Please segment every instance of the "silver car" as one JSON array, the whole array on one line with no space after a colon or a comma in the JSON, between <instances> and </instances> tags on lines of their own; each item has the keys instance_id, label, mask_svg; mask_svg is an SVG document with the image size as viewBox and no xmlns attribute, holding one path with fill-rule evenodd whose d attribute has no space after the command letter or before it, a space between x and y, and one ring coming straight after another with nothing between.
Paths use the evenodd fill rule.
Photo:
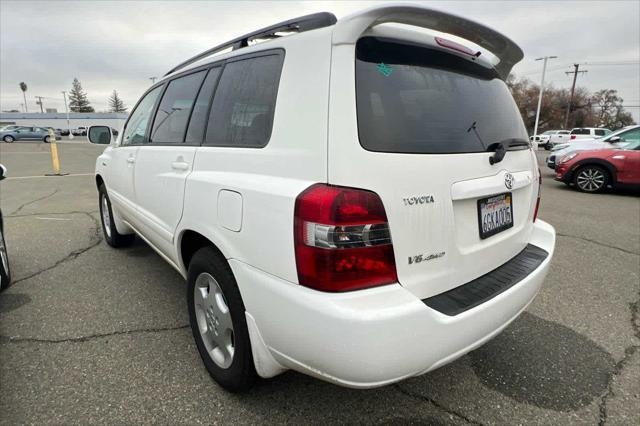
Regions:
<instances>
[{"instance_id":1,"label":"silver car","mask_svg":"<svg viewBox=\"0 0 640 426\"><path fill-rule=\"evenodd\" d=\"M22 126L15 129L8 130L4 130L0 131L0 139L7 143L11 143L17 140L40 140L46 143L50 143L50 137L48 128L40 127Z\"/></svg>"}]
</instances>

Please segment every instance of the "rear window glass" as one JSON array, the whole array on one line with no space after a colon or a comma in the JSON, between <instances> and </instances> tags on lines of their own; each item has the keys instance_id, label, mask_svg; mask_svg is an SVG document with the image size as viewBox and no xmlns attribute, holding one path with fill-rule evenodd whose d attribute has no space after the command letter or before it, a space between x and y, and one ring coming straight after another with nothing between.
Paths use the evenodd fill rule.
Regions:
<instances>
[{"instance_id":1,"label":"rear window glass","mask_svg":"<svg viewBox=\"0 0 640 426\"><path fill-rule=\"evenodd\" d=\"M590 135L590 130L588 129L573 129L571 132L571 134L580 135Z\"/></svg>"},{"instance_id":2,"label":"rear window glass","mask_svg":"<svg viewBox=\"0 0 640 426\"><path fill-rule=\"evenodd\" d=\"M595 135L600 136L604 136L606 135L606 131L603 129L596 129L595 131Z\"/></svg>"},{"instance_id":3,"label":"rear window glass","mask_svg":"<svg viewBox=\"0 0 640 426\"><path fill-rule=\"evenodd\" d=\"M528 142L528 137L519 112L507 87L494 71L448 53L401 41L370 37L359 39L356 48L356 94L359 137L361 145L367 150L385 152L438 154L483 152L492 144L516 139Z\"/></svg>"},{"instance_id":4,"label":"rear window glass","mask_svg":"<svg viewBox=\"0 0 640 426\"><path fill-rule=\"evenodd\" d=\"M205 141L206 145L241 147L264 147L268 142L271 134L279 82L283 59L283 55L277 53L268 55L244 59L226 64L219 81L210 113Z\"/></svg>"}]
</instances>

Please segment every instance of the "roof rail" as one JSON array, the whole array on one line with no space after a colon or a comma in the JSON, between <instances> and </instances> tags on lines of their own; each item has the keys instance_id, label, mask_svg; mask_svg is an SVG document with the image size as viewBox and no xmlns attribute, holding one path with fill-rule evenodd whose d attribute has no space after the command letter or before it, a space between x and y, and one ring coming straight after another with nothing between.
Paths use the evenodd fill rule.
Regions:
<instances>
[{"instance_id":1,"label":"roof rail","mask_svg":"<svg viewBox=\"0 0 640 426\"><path fill-rule=\"evenodd\" d=\"M336 16L328 12L320 12L284 21L276 24L244 35L207 50L181 63L165 74L166 76L209 56L229 48L236 50L248 46L250 41L258 39L273 38L280 37L275 33L282 32L302 32L334 25L337 21Z\"/></svg>"}]
</instances>

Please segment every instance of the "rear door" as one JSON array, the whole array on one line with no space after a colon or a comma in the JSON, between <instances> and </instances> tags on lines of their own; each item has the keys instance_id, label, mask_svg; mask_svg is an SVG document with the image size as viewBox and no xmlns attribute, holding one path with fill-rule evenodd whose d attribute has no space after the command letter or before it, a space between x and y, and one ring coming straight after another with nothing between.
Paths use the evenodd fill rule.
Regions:
<instances>
[{"instance_id":1,"label":"rear door","mask_svg":"<svg viewBox=\"0 0 640 426\"><path fill-rule=\"evenodd\" d=\"M175 78L169 82L157 109L148 142L140 147L136 160L134 184L136 195L136 203L141 222L141 231L159 249L170 256L172 251L173 234L182 215L185 182L192 169L196 147L200 145L202 137L202 131L199 137L187 132L189 120L203 122L215 82L217 81L218 69L211 70L203 88L206 93L198 102L194 110L194 105L207 74L207 69Z\"/></svg>"},{"instance_id":2,"label":"rear door","mask_svg":"<svg viewBox=\"0 0 640 426\"><path fill-rule=\"evenodd\" d=\"M492 70L476 64L472 60L437 49L388 39L365 37L358 41L354 58L353 46L334 46L330 114L329 183L372 190L381 197L388 217L399 282L419 297L425 298L464 284L500 266L524 249L530 238L538 186L537 166L518 110L505 83ZM508 150L501 161L491 164L490 159L499 143Z\"/></svg>"}]
</instances>

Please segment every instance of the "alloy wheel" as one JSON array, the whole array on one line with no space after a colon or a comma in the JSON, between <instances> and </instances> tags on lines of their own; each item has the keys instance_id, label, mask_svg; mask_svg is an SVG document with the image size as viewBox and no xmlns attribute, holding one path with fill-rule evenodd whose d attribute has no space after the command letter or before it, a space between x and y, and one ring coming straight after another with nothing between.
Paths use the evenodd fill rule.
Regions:
<instances>
[{"instance_id":1,"label":"alloy wheel","mask_svg":"<svg viewBox=\"0 0 640 426\"><path fill-rule=\"evenodd\" d=\"M3 232L1 228L0 231L0 261L2 265L3 270L8 274L9 270L8 256L7 254L5 242Z\"/></svg>"},{"instance_id":2,"label":"alloy wheel","mask_svg":"<svg viewBox=\"0 0 640 426\"><path fill-rule=\"evenodd\" d=\"M229 308L219 284L215 278L208 273L203 272L196 279L194 290L194 301L195 313L199 332L207 352L216 365L224 369L229 368L233 361L235 348L233 324Z\"/></svg>"},{"instance_id":3,"label":"alloy wheel","mask_svg":"<svg viewBox=\"0 0 640 426\"><path fill-rule=\"evenodd\" d=\"M101 200L101 215L103 224L107 237L111 239L111 222L109 209L108 202L106 195L102 193Z\"/></svg>"},{"instance_id":4,"label":"alloy wheel","mask_svg":"<svg viewBox=\"0 0 640 426\"><path fill-rule=\"evenodd\" d=\"M576 182L580 189L587 192L594 192L599 190L603 187L605 182L605 178L604 174L601 170L593 168L587 168L580 171L577 176Z\"/></svg>"}]
</instances>

